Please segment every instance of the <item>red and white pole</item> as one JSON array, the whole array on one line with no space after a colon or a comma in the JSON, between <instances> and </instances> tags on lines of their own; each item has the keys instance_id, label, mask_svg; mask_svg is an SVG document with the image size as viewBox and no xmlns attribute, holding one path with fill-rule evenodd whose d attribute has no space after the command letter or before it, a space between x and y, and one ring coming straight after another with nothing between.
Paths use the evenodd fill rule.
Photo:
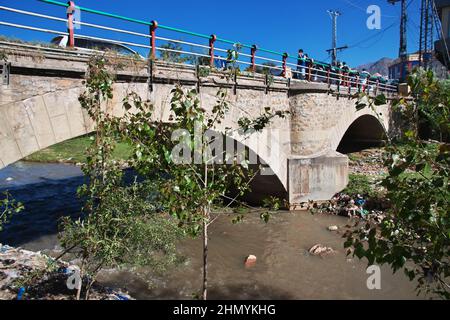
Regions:
<instances>
[{"instance_id":1,"label":"red and white pole","mask_svg":"<svg viewBox=\"0 0 450 320\"><path fill-rule=\"evenodd\" d=\"M209 47L210 63L210 67L214 67L214 44L217 38L214 34L210 36L209 43Z\"/></svg>"},{"instance_id":2,"label":"red and white pole","mask_svg":"<svg viewBox=\"0 0 450 320\"><path fill-rule=\"evenodd\" d=\"M155 32L158 26L158 24L156 20L153 20L151 23L150 29L151 43L150 42L151 48L151 58L154 59L156 58L156 41Z\"/></svg>"},{"instance_id":3,"label":"red and white pole","mask_svg":"<svg viewBox=\"0 0 450 320\"><path fill-rule=\"evenodd\" d=\"M76 10L74 1L70 1L68 2L67 13L68 33L69 33L68 46L70 47L74 47L75 45L74 36L74 32L73 15L75 11Z\"/></svg>"},{"instance_id":4,"label":"red and white pole","mask_svg":"<svg viewBox=\"0 0 450 320\"><path fill-rule=\"evenodd\" d=\"M286 54L285 52L283 55L282 63L283 73L283 77L286 77L287 75L287 68L286 63L288 56L287 52Z\"/></svg>"},{"instance_id":5,"label":"red and white pole","mask_svg":"<svg viewBox=\"0 0 450 320\"><path fill-rule=\"evenodd\" d=\"M257 48L256 44L255 46L254 44L251 48L251 64L252 72L255 72L256 70L255 60L255 56Z\"/></svg>"}]
</instances>

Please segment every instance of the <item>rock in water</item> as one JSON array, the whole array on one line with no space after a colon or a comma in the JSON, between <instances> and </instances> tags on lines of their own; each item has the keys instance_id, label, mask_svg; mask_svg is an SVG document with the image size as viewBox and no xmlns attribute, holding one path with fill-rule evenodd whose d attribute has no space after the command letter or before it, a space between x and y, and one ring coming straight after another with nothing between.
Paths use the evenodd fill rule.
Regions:
<instances>
[{"instance_id":1,"label":"rock in water","mask_svg":"<svg viewBox=\"0 0 450 320\"><path fill-rule=\"evenodd\" d=\"M329 226L328 229L330 231L337 231L338 229L338 227L334 225L333 226Z\"/></svg>"},{"instance_id":2,"label":"rock in water","mask_svg":"<svg viewBox=\"0 0 450 320\"><path fill-rule=\"evenodd\" d=\"M257 259L255 255L249 255L245 260L245 267L253 267L256 263Z\"/></svg>"},{"instance_id":3,"label":"rock in water","mask_svg":"<svg viewBox=\"0 0 450 320\"><path fill-rule=\"evenodd\" d=\"M309 249L309 253L313 255L318 255L322 256L334 253L336 252L330 247L327 247L321 244L317 244L315 245Z\"/></svg>"}]
</instances>

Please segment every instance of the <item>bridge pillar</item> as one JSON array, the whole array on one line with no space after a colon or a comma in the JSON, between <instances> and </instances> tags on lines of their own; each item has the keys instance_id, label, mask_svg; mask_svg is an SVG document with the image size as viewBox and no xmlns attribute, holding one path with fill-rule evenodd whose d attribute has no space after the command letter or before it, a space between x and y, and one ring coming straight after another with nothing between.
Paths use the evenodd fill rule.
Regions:
<instances>
[{"instance_id":1,"label":"bridge pillar","mask_svg":"<svg viewBox=\"0 0 450 320\"><path fill-rule=\"evenodd\" d=\"M291 210L299 209L300 204L312 200L326 200L331 199L334 194L345 188L348 182L348 157L337 152L331 151L323 155L315 157L291 157L288 161L288 190L289 202Z\"/></svg>"},{"instance_id":2,"label":"bridge pillar","mask_svg":"<svg viewBox=\"0 0 450 320\"><path fill-rule=\"evenodd\" d=\"M290 205L293 210L301 203L310 200L328 200L336 193L344 189L348 182L348 157L335 151L331 142L334 130L338 125L348 125L343 121L347 112L352 115L355 111L354 102L347 99L338 99L328 93L328 86L324 83L307 85L292 89L290 98L291 126L291 155L288 161L288 192Z\"/></svg>"}]
</instances>

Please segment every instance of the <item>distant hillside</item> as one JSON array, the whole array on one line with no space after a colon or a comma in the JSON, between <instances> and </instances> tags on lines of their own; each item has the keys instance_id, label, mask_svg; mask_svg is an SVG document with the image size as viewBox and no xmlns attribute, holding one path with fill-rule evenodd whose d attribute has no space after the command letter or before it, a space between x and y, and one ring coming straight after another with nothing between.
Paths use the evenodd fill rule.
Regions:
<instances>
[{"instance_id":1,"label":"distant hillside","mask_svg":"<svg viewBox=\"0 0 450 320\"><path fill-rule=\"evenodd\" d=\"M378 72L384 76L388 76L388 69L389 65L391 65L394 60L386 57L385 57L375 62L364 64L357 67L356 69L360 71L365 68L369 73L373 74Z\"/></svg>"}]
</instances>

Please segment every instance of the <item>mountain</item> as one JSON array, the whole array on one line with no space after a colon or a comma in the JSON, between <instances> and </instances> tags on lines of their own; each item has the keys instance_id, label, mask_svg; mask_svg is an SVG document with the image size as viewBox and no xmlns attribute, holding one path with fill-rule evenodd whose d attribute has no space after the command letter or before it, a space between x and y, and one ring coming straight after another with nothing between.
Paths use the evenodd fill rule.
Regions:
<instances>
[{"instance_id":1,"label":"mountain","mask_svg":"<svg viewBox=\"0 0 450 320\"><path fill-rule=\"evenodd\" d=\"M369 63L361 65L356 68L357 70L362 71L362 69L366 69L369 73L373 74L378 72L379 73L384 76L388 76L388 68L392 63L395 60L390 58L385 57L373 63Z\"/></svg>"}]
</instances>

